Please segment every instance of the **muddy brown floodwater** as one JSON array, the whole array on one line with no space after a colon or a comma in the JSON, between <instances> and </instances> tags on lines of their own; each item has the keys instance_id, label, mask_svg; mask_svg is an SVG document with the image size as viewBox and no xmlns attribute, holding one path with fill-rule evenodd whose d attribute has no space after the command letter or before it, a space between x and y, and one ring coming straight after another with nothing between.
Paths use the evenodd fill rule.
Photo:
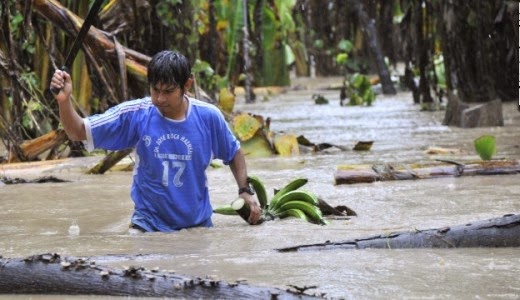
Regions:
<instances>
[{"instance_id":1,"label":"muddy brown floodwater","mask_svg":"<svg viewBox=\"0 0 520 300\"><path fill-rule=\"evenodd\" d=\"M299 176L310 179L305 189L313 191L332 205L347 205L359 214L348 220L330 220L330 225L320 226L293 219L267 222L258 226L249 226L239 217L214 215L214 228L185 230L171 234L160 233L128 235L128 224L132 206L129 196L131 172L109 172L104 175L84 175L84 170L98 162L100 157L69 159L47 164L35 163L17 167L0 165L0 175L13 177L34 178L49 175L72 181L64 183L0 185L0 254L4 257L19 257L50 252L76 256L93 256L113 254L148 254L139 260L125 261L118 259L104 263L112 266L137 265L149 268L158 267L193 276L213 276L226 281L244 280L253 285L286 288L290 285L317 287L308 291L323 293L330 298L363 299L520 299L520 248L372 250L278 253L273 249L301 244L343 240L396 231L434 228L490 218L520 211L520 175L483 176L383 182L351 185L334 185L334 170L340 164L357 164L427 162L439 157L453 159L479 159L473 149L473 140L483 134L494 134L497 139L497 157L520 159L520 115L514 102L504 104L505 127L463 129L442 126L443 112L421 112L419 105L414 105L410 93L401 92L394 96L379 96L372 107L339 107L338 91L317 88L329 84L316 78L308 88L269 96L266 102L260 94L257 103L246 106L240 98L236 109L270 117L272 131L303 135L316 144L326 142L351 147L359 140L373 140L374 144L370 152L342 151L334 149L317 154L306 154L290 157L247 158L249 173L261 177L270 191ZM228 203L236 197L235 183L228 168L215 168L207 170L213 205ZM99 297L82 296L4 295L0 299L94 299ZM429 155L424 152L430 147L456 148L460 153L445 155ZM321 94L330 100L329 105L314 105L312 94ZM69 227L75 222L80 227L79 235L69 235Z\"/></svg>"}]
</instances>

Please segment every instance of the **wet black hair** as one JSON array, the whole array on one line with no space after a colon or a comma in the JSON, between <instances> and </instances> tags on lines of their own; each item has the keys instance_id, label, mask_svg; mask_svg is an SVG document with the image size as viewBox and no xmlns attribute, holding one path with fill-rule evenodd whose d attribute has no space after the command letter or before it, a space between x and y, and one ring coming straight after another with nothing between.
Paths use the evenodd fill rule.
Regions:
<instances>
[{"instance_id":1,"label":"wet black hair","mask_svg":"<svg viewBox=\"0 0 520 300\"><path fill-rule=\"evenodd\" d=\"M183 90L185 84L191 76L191 66L187 58L183 55L175 51L165 50L154 55L148 65L147 76L149 85L154 86L159 83L164 84L178 86Z\"/></svg>"}]
</instances>

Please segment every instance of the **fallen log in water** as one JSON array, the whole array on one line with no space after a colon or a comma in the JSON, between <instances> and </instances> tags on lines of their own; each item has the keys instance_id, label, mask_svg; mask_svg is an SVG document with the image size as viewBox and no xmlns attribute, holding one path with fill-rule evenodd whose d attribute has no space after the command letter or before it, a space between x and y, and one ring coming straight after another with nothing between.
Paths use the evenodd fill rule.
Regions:
<instances>
[{"instance_id":1,"label":"fallen log in water","mask_svg":"<svg viewBox=\"0 0 520 300\"><path fill-rule=\"evenodd\" d=\"M335 172L334 176L336 185L343 184L368 183L379 181L404 180L426 179L431 178L487 175L520 174L520 162L517 160L498 160L462 162L444 160L440 160L434 163L424 164L388 164L366 165L357 165L339 166Z\"/></svg>"},{"instance_id":2,"label":"fallen log in water","mask_svg":"<svg viewBox=\"0 0 520 300\"><path fill-rule=\"evenodd\" d=\"M241 282L235 283L228 283L210 278L204 279L185 276L166 271L148 270L141 267L132 267L121 269L97 265L94 260L74 257L61 257L57 254L43 254L29 257L24 259L16 258L0 258L0 294L34 294L99 295L149 297L171 297L187 299L315 299L320 297L300 293L296 291L283 290L274 288L252 286Z\"/></svg>"},{"instance_id":3,"label":"fallen log in water","mask_svg":"<svg viewBox=\"0 0 520 300\"><path fill-rule=\"evenodd\" d=\"M37 138L23 142L19 147L19 154L17 154L17 151L10 151L8 161L10 163L25 161L31 161L37 158L41 154L48 150L58 146L64 143L67 139L66 135L64 130L59 129L51 131Z\"/></svg>"},{"instance_id":4,"label":"fallen log in water","mask_svg":"<svg viewBox=\"0 0 520 300\"><path fill-rule=\"evenodd\" d=\"M391 249L418 248L448 248L471 247L520 247L520 214L510 214L497 218L460 225L435 229L422 230L418 230L410 232L398 232L378 235L370 237L337 242L330 242L302 245L277 249L280 252L309 251L313 250L352 249L380 248Z\"/></svg>"},{"instance_id":5,"label":"fallen log in water","mask_svg":"<svg viewBox=\"0 0 520 300\"><path fill-rule=\"evenodd\" d=\"M133 151L133 148L123 150L111 152L105 156L102 160L88 171L87 174L103 174L115 165L121 160L128 155Z\"/></svg>"}]
</instances>

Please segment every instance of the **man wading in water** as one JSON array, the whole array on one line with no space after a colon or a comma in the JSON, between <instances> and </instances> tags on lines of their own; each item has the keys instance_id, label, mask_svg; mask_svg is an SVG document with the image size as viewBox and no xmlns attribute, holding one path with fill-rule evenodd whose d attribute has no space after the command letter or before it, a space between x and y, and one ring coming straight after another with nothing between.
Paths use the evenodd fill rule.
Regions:
<instances>
[{"instance_id":1,"label":"man wading in water","mask_svg":"<svg viewBox=\"0 0 520 300\"><path fill-rule=\"evenodd\" d=\"M56 70L51 81L51 88L60 90L55 96L59 106L60 119L69 138L74 141L83 141L88 151L100 148L107 150L122 150L135 147L136 159L131 190L131 197L134 203L134 212L131 218L131 227L144 232L162 231L169 232L198 226L211 227L212 208L210 202L207 183L206 170L212 159L221 159L231 170L238 186L238 194L245 199L252 210L248 222L253 225L260 219L261 209L248 184L246 163L239 142L230 130L221 112L213 105L189 97L184 93L191 88L193 82L190 63L183 55L173 51L162 51L153 56L148 66L148 80L151 96L140 99L130 100L111 108L104 113L83 118L75 111L71 102L72 84L70 75L63 70Z\"/></svg>"}]
</instances>

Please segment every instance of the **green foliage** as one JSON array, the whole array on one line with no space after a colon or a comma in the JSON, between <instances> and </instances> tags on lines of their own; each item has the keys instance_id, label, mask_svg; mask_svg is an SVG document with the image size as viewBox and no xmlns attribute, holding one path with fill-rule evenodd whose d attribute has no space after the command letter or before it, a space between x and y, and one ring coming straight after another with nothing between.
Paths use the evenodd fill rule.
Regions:
<instances>
[{"instance_id":1,"label":"green foliage","mask_svg":"<svg viewBox=\"0 0 520 300\"><path fill-rule=\"evenodd\" d=\"M12 16L10 20L10 26L12 37L17 40L21 41L21 48L28 53L33 54L35 50L35 45L34 47L35 39L34 30L28 30L24 26L23 21L24 23L24 18L22 14L17 10Z\"/></svg>"},{"instance_id":2,"label":"green foliage","mask_svg":"<svg viewBox=\"0 0 520 300\"><path fill-rule=\"evenodd\" d=\"M474 146L476 151L483 161L484 160L491 160L492 158L496 153L496 139L494 136L490 135L484 135L474 140Z\"/></svg>"},{"instance_id":3,"label":"green foliage","mask_svg":"<svg viewBox=\"0 0 520 300\"><path fill-rule=\"evenodd\" d=\"M352 72L358 72L364 68L366 68L365 63L359 60L360 59L352 60L348 59L350 53L354 49L354 45L351 41L346 39L342 39L338 44L335 49L331 49L324 51L330 55L335 53L336 57L336 62L342 69L342 73L345 74L349 71Z\"/></svg>"},{"instance_id":4,"label":"green foliage","mask_svg":"<svg viewBox=\"0 0 520 300\"><path fill-rule=\"evenodd\" d=\"M23 82L31 94L33 94L38 90L39 84L39 80L35 74L34 72L29 72L25 73L22 73L20 76L20 81Z\"/></svg>"},{"instance_id":5,"label":"green foliage","mask_svg":"<svg viewBox=\"0 0 520 300\"><path fill-rule=\"evenodd\" d=\"M346 53L341 53L336 56L336 62L341 65L345 65L347 62L348 58L348 54Z\"/></svg>"},{"instance_id":6,"label":"green foliage","mask_svg":"<svg viewBox=\"0 0 520 300\"><path fill-rule=\"evenodd\" d=\"M347 54L351 52L354 47L353 43L349 40L343 39L338 43L338 49L346 53Z\"/></svg>"},{"instance_id":7,"label":"green foliage","mask_svg":"<svg viewBox=\"0 0 520 300\"><path fill-rule=\"evenodd\" d=\"M394 6L393 16L393 20L392 20L394 24L400 24L403 19L405 15L401 8L401 6L399 2L397 2Z\"/></svg>"},{"instance_id":8,"label":"green foliage","mask_svg":"<svg viewBox=\"0 0 520 300\"><path fill-rule=\"evenodd\" d=\"M348 104L351 105L364 105L371 106L376 97L369 79L364 75L357 72L351 75L345 74L344 86L346 95L350 100ZM341 51L336 56L336 63L344 67L344 71L346 74L346 68L350 62L348 53L352 52L353 46L351 41L344 39L339 42L337 48Z\"/></svg>"},{"instance_id":9,"label":"green foliage","mask_svg":"<svg viewBox=\"0 0 520 300\"><path fill-rule=\"evenodd\" d=\"M233 6L229 7L227 19L230 20L230 26L227 27L227 51L228 55L227 70L225 77L228 81L235 68L236 60L237 55L239 51L239 47L242 36L242 28L244 27L243 12L243 0L231 0Z\"/></svg>"},{"instance_id":10,"label":"green foliage","mask_svg":"<svg viewBox=\"0 0 520 300\"><path fill-rule=\"evenodd\" d=\"M444 60L442 55L438 55L434 60L435 75L437 80L437 85L441 88L447 89L446 80L445 69L444 64Z\"/></svg>"},{"instance_id":11,"label":"green foliage","mask_svg":"<svg viewBox=\"0 0 520 300\"><path fill-rule=\"evenodd\" d=\"M317 49L323 49L324 45L324 44L323 40L319 39L316 39L314 42L314 47Z\"/></svg>"},{"instance_id":12,"label":"green foliage","mask_svg":"<svg viewBox=\"0 0 520 300\"><path fill-rule=\"evenodd\" d=\"M216 91L228 86L228 82L227 79L220 76L216 74L214 70L208 62L197 59L192 67L192 71L196 76L198 83L205 90Z\"/></svg>"},{"instance_id":13,"label":"green foliage","mask_svg":"<svg viewBox=\"0 0 520 300\"><path fill-rule=\"evenodd\" d=\"M40 133L48 131L51 127L50 123L50 119L45 116L46 113L51 113L50 109L39 100L41 97L39 89L40 84L39 79L34 72L28 72L20 74L20 81L24 84L25 90L28 94L29 98L23 98L22 100L24 104L24 109L21 122L23 127L28 130L35 130L40 131Z\"/></svg>"},{"instance_id":14,"label":"green foliage","mask_svg":"<svg viewBox=\"0 0 520 300\"><path fill-rule=\"evenodd\" d=\"M278 10L280 18L280 25L282 32L285 36L289 33L296 31L296 26L292 14L292 10L296 3L296 0L276 0L276 6Z\"/></svg>"},{"instance_id":15,"label":"green foliage","mask_svg":"<svg viewBox=\"0 0 520 300\"><path fill-rule=\"evenodd\" d=\"M329 103L328 99L326 99L323 95L317 94L313 94L312 97L313 101L314 99L315 104L320 105L327 104Z\"/></svg>"},{"instance_id":16,"label":"green foliage","mask_svg":"<svg viewBox=\"0 0 520 300\"><path fill-rule=\"evenodd\" d=\"M15 38L18 37L17 33L19 32L19 28L22 26L23 18L22 14L18 11L16 12L15 12L10 21L10 25Z\"/></svg>"},{"instance_id":17,"label":"green foliage","mask_svg":"<svg viewBox=\"0 0 520 300\"><path fill-rule=\"evenodd\" d=\"M162 0L157 3L156 8L157 15L164 26L172 27L180 25L178 23L176 15L178 12L178 10L174 8L178 5L182 4L182 0Z\"/></svg>"},{"instance_id":18,"label":"green foliage","mask_svg":"<svg viewBox=\"0 0 520 300\"><path fill-rule=\"evenodd\" d=\"M353 75L349 76L345 81L346 90L347 96L350 100L348 105L364 105L371 106L376 97L374 91L372 90L372 86L367 76L359 73L354 73Z\"/></svg>"},{"instance_id":19,"label":"green foliage","mask_svg":"<svg viewBox=\"0 0 520 300\"><path fill-rule=\"evenodd\" d=\"M293 35L296 29L295 23L291 13L294 0L276 0L274 7L270 5L265 5L262 10L262 28L258 31L261 31L263 36L261 48L263 53L264 60L262 64L259 68L255 83L260 86L273 85L278 85L285 86L290 84L289 74L287 66L295 61L294 51L289 42L289 36Z\"/></svg>"}]
</instances>

